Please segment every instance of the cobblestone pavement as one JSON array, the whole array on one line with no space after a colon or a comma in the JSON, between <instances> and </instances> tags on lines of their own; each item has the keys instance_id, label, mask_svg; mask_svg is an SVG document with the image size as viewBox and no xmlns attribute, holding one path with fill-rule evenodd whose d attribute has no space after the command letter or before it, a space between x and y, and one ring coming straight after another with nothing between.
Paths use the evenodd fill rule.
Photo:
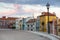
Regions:
<instances>
[{"instance_id":1,"label":"cobblestone pavement","mask_svg":"<svg viewBox=\"0 0 60 40\"><path fill-rule=\"evenodd\" d=\"M50 40L47 38L45 38L35 34L27 32L27 31L15 30L0 30L0 40Z\"/></svg>"}]
</instances>

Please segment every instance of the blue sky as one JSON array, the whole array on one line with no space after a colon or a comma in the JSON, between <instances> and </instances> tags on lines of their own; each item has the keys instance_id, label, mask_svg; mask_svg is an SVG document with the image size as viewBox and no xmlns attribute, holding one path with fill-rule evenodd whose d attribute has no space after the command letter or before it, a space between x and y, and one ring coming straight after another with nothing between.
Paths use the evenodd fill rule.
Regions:
<instances>
[{"instance_id":1,"label":"blue sky","mask_svg":"<svg viewBox=\"0 0 60 40\"><path fill-rule=\"evenodd\" d=\"M60 5L60 0L0 0L0 2L10 3L14 3L23 4L39 4L44 5L48 2L52 5L56 6L54 5L59 6L60 6L59 3Z\"/></svg>"},{"instance_id":2,"label":"blue sky","mask_svg":"<svg viewBox=\"0 0 60 40\"><path fill-rule=\"evenodd\" d=\"M59 3L60 5L60 0L0 0L0 16L1 14L0 18L2 16L9 16L21 17L19 16L23 17L32 16L33 12L35 17L41 14L41 12L46 11L47 11L46 8L46 6L45 6L48 1L50 4L50 12L55 12L58 17L60 17L59 13L60 13L59 9L60 11L60 7ZM4 14L5 15L3 15L3 14Z\"/></svg>"}]
</instances>

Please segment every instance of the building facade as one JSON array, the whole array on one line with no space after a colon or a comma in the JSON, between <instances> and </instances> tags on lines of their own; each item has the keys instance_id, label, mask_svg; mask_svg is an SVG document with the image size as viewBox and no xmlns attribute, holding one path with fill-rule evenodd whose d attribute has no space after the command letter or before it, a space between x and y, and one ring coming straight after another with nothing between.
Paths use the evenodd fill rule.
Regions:
<instances>
[{"instance_id":1,"label":"building facade","mask_svg":"<svg viewBox=\"0 0 60 40\"><path fill-rule=\"evenodd\" d=\"M49 13L49 22L48 21L48 12L42 12L42 14L40 16L40 31L44 32L48 32L48 23L49 23L53 21L55 19L56 21L56 17L55 13Z\"/></svg>"},{"instance_id":2,"label":"building facade","mask_svg":"<svg viewBox=\"0 0 60 40\"><path fill-rule=\"evenodd\" d=\"M16 19L16 29L25 30L27 30L27 26L26 22L30 19L32 19L32 17L28 17L26 18L20 18Z\"/></svg>"},{"instance_id":3,"label":"building facade","mask_svg":"<svg viewBox=\"0 0 60 40\"><path fill-rule=\"evenodd\" d=\"M57 35L59 35L60 37L60 19L58 17L57 22Z\"/></svg>"},{"instance_id":4,"label":"building facade","mask_svg":"<svg viewBox=\"0 0 60 40\"><path fill-rule=\"evenodd\" d=\"M22 29L25 30L27 30L27 21L29 21L29 20L34 18L30 17L26 17L28 18L23 18L22 21L23 21L23 25Z\"/></svg>"},{"instance_id":5,"label":"building facade","mask_svg":"<svg viewBox=\"0 0 60 40\"><path fill-rule=\"evenodd\" d=\"M36 31L39 31L40 29L40 18L41 17L37 16L36 25Z\"/></svg>"},{"instance_id":6,"label":"building facade","mask_svg":"<svg viewBox=\"0 0 60 40\"><path fill-rule=\"evenodd\" d=\"M27 21L27 30L32 31L36 31L36 19L31 19Z\"/></svg>"},{"instance_id":7,"label":"building facade","mask_svg":"<svg viewBox=\"0 0 60 40\"><path fill-rule=\"evenodd\" d=\"M18 18L17 20L16 18L16 29L20 29L21 31L22 20L21 22L22 18Z\"/></svg>"},{"instance_id":8,"label":"building facade","mask_svg":"<svg viewBox=\"0 0 60 40\"><path fill-rule=\"evenodd\" d=\"M15 20L16 19L18 19L14 17L10 17L6 18L6 16L2 16L4 17L0 18L0 26L1 30L3 27L4 29L7 28L14 28Z\"/></svg>"}]
</instances>

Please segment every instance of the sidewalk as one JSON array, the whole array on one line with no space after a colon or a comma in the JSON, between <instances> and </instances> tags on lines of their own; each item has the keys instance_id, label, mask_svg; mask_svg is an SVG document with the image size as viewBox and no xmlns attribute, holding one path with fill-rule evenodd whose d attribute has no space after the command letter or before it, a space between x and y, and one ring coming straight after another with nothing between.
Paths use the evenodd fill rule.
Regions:
<instances>
[{"instance_id":1,"label":"sidewalk","mask_svg":"<svg viewBox=\"0 0 60 40\"><path fill-rule=\"evenodd\" d=\"M52 36L58 38L60 40L60 36L55 35L51 34Z\"/></svg>"},{"instance_id":2,"label":"sidewalk","mask_svg":"<svg viewBox=\"0 0 60 40\"><path fill-rule=\"evenodd\" d=\"M29 32L40 35L41 36L47 37L48 38L52 40L59 40L59 39L50 34L42 32L38 32L28 31Z\"/></svg>"}]
</instances>

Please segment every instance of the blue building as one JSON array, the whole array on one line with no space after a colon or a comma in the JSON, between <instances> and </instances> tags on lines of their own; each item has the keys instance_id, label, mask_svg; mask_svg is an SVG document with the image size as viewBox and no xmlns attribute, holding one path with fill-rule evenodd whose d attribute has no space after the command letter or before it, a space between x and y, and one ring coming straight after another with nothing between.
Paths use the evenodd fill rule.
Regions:
<instances>
[{"instance_id":1,"label":"blue building","mask_svg":"<svg viewBox=\"0 0 60 40\"><path fill-rule=\"evenodd\" d=\"M36 23L36 31L39 31L40 29L40 17L38 15Z\"/></svg>"},{"instance_id":2,"label":"blue building","mask_svg":"<svg viewBox=\"0 0 60 40\"><path fill-rule=\"evenodd\" d=\"M26 22L31 19L32 19L32 17L28 17L26 18L22 18L22 22L23 26L22 24L22 30L27 30L27 23Z\"/></svg>"}]
</instances>

